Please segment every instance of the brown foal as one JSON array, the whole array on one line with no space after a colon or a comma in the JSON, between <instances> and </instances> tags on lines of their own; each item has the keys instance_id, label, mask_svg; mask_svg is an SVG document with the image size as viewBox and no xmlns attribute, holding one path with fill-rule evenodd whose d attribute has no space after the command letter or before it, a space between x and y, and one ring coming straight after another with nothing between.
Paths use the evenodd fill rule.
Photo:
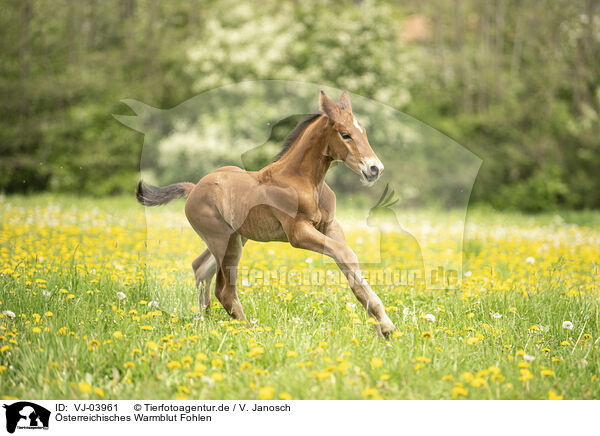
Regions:
<instances>
[{"instance_id":1,"label":"brown foal","mask_svg":"<svg viewBox=\"0 0 600 436\"><path fill-rule=\"evenodd\" d=\"M139 202L148 206L160 205L187 195L185 212L189 222L208 247L192 264L200 296L200 307L208 309L210 305L210 284L212 277L216 272L215 296L232 317L248 324L238 297L236 286L237 270L245 240L289 242L292 246L324 254L332 258L348 279L352 291L371 317L377 321L376 326L378 335L387 336L396 328L387 315L381 301L362 275L356 255L346 243L343 231L335 217L336 197L324 178L333 161L341 161L360 176L365 184L373 183L385 169L369 145L365 130L353 115L349 95L344 90L337 105L322 92L319 99L320 112L301 122L288 137L282 151L277 159L259 171L249 172L233 166L223 167L205 176L196 184L183 182L159 188L140 182L136 194Z\"/></svg>"}]
</instances>

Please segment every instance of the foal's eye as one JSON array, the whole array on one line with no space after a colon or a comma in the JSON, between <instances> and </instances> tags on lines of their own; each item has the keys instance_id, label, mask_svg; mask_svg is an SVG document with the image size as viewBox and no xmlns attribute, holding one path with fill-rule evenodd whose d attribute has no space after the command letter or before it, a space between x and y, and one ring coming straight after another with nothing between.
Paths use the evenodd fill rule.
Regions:
<instances>
[{"instance_id":1,"label":"foal's eye","mask_svg":"<svg viewBox=\"0 0 600 436\"><path fill-rule=\"evenodd\" d=\"M347 140L351 139L351 136L349 134L345 133L340 133L341 137L345 140Z\"/></svg>"}]
</instances>

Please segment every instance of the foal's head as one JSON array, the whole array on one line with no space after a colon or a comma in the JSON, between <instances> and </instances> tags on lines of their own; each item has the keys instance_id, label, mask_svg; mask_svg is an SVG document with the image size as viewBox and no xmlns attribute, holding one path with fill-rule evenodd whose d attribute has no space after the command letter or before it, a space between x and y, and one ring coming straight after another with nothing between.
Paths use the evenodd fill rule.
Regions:
<instances>
[{"instance_id":1,"label":"foal's head","mask_svg":"<svg viewBox=\"0 0 600 436\"><path fill-rule=\"evenodd\" d=\"M331 158L344 162L348 167L361 176L361 180L366 184L371 184L376 181L384 169L383 165L372 150L367 137L366 131L353 115L349 95L346 90L341 94L339 104L334 103L321 90L319 104L321 112L329 118L335 132L329 143L328 152Z\"/></svg>"}]
</instances>

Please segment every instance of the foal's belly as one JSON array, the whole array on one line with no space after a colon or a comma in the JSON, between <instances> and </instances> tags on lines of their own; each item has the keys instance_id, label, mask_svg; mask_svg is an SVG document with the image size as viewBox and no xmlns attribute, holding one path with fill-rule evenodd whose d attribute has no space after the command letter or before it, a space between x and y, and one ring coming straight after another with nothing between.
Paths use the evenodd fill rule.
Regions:
<instances>
[{"instance_id":1,"label":"foal's belly","mask_svg":"<svg viewBox=\"0 0 600 436\"><path fill-rule=\"evenodd\" d=\"M252 240L265 242L270 241L276 241L287 242L287 237L279 221L273 215L270 211L268 206L259 205L252 208L241 226L237 230L238 233L247 238Z\"/></svg>"}]
</instances>

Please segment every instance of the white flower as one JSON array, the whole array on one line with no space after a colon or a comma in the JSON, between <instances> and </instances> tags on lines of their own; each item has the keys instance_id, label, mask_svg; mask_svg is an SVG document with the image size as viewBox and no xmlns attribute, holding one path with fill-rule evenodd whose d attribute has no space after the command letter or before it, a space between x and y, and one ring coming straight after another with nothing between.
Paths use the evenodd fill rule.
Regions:
<instances>
[{"instance_id":1,"label":"white flower","mask_svg":"<svg viewBox=\"0 0 600 436\"><path fill-rule=\"evenodd\" d=\"M122 292L118 292L117 295L119 299L120 300L122 300L128 297Z\"/></svg>"},{"instance_id":2,"label":"white flower","mask_svg":"<svg viewBox=\"0 0 600 436\"><path fill-rule=\"evenodd\" d=\"M246 287L248 287L252 284L246 279L243 279L242 281L242 285Z\"/></svg>"},{"instance_id":3,"label":"white flower","mask_svg":"<svg viewBox=\"0 0 600 436\"><path fill-rule=\"evenodd\" d=\"M570 330L574 329L573 328L573 323L570 321L564 321L562 325L562 328Z\"/></svg>"},{"instance_id":4,"label":"white flower","mask_svg":"<svg viewBox=\"0 0 600 436\"><path fill-rule=\"evenodd\" d=\"M523 356L523 360L527 362L531 362L535 360L536 358L537 357L530 355L526 354Z\"/></svg>"},{"instance_id":5,"label":"white flower","mask_svg":"<svg viewBox=\"0 0 600 436\"><path fill-rule=\"evenodd\" d=\"M465 277L470 277L472 274L472 272L470 271L466 271L464 274Z\"/></svg>"},{"instance_id":6,"label":"white flower","mask_svg":"<svg viewBox=\"0 0 600 436\"><path fill-rule=\"evenodd\" d=\"M497 319L498 319L502 318L502 314L501 314L497 312L492 314L492 318Z\"/></svg>"},{"instance_id":7,"label":"white flower","mask_svg":"<svg viewBox=\"0 0 600 436\"><path fill-rule=\"evenodd\" d=\"M205 376L203 376L201 380L203 382L210 386L213 386L215 383L215 381L209 377Z\"/></svg>"},{"instance_id":8,"label":"white flower","mask_svg":"<svg viewBox=\"0 0 600 436\"><path fill-rule=\"evenodd\" d=\"M9 310L6 310L2 312L4 316L6 316L10 318L14 318L16 317L15 313Z\"/></svg>"},{"instance_id":9,"label":"white flower","mask_svg":"<svg viewBox=\"0 0 600 436\"><path fill-rule=\"evenodd\" d=\"M531 257L527 257L525 261L526 261L526 263L530 264L534 264L535 262L535 258L530 256Z\"/></svg>"},{"instance_id":10,"label":"white flower","mask_svg":"<svg viewBox=\"0 0 600 436\"><path fill-rule=\"evenodd\" d=\"M114 265L117 270L123 271L124 269L124 267L119 264L115 263Z\"/></svg>"},{"instance_id":11,"label":"white flower","mask_svg":"<svg viewBox=\"0 0 600 436\"><path fill-rule=\"evenodd\" d=\"M403 315L406 316L410 314L410 309L407 307L406 306L403 310Z\"/></svg>"},{"instance_id":12,"label":"white flower","mask_svg":"<svg viewBox=\"0 0 600 436\"><path fill-rule=\"evenodd\" d=\"M49 297L51 294L52 293L46 290L43 290L42 293L45 297Z\"/></svg>"},{"instance_id":13,"label":"white flower","mask_svg":"<svg viewBox=\"0 0 600 436\"><path fill-rule=\"evenodd\" d=\"M313 261L314 260L310 257L309 257L304 261L308 264L311 264Z\"/></svg>"},{"instance_id":14,"label":"white flower","mask_svg":"<svg viewBox=\"0 0 600 436\"><path fill-rule=\"evenodd\" d=\"M155 300L151 300L153 301L148 302L148 307L158 307L159 303L159 302Z\"/></svg>"},{"instance_id":15,"label":"white flower","mask_svg":"<svg viewBox=\"0 0 600 436\"><path fill-rule=\"evenodd\" d=\"M430 322L435 322L436 318L433 314L426 314L424 317L424 319Z\"/></svg>"}]
</instances>

